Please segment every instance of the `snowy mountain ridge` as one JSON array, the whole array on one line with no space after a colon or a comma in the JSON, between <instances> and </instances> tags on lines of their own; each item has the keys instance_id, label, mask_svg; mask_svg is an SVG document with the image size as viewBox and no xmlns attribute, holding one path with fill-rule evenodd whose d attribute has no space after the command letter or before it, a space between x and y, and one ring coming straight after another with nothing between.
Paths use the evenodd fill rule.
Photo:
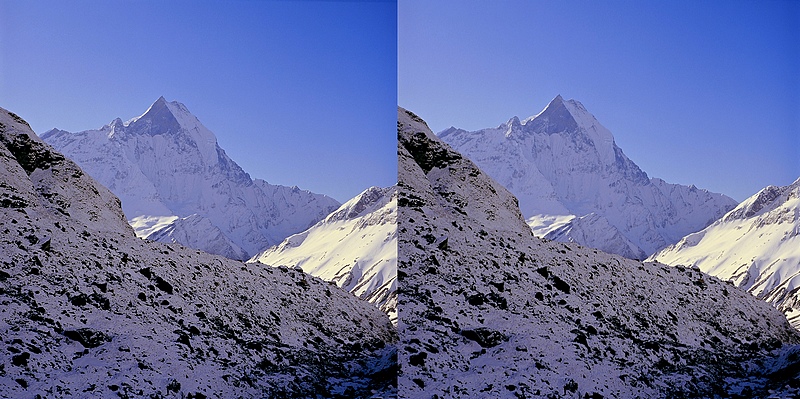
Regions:
<instances>
[{"instance_id":1,"label":"snowy mountain ridge","mask_svg":"<svg viewBox=\"0 0 800 399\"><path fill-rule=\"evenodd\" d=\"M564 242L576 242L635 259L643 259L657 250L675 242L688 233L700 230L734 207L737 203L726 196L687 186L666 183L660 179L650 178L617 146L611 133L576 100L564 100L559 94L539 113L522 121L515 117L497 127L470 132L452 127L439 133L440 138L473 161L517 197L522 211L532 229L543 237ZM586 238L607 236L613 239L610 243ZM554 218L561 220L570 219L566 224L550 225Z\"/></svg>"},{"instance_id":2,"label":"snowy mountain ridge","mask_svg":"<svg viewBox=\"0 0 800 399\"><path fill-rule=\"evenodd\" d=\"M686 236L681 241L654 254L650 259L669 264L696 267L723 280L729 280L758 297L772 304L785 313L794 327L800 329L800 178L790 185L782 187L768 186L744 201L720 219L703 230Z\"/></svg>"},{"instance_id":3,"label":"snowy mountain ridge","mask_svg":"<svg viewBox=\"0 0 800 399\"><path fill-rule=\"evenodd\" d=\"M250 261L276 266L300 267L307 273L327 281L332 281L338 286L373 304L388 314L393 323L397 321L397 187L383 188L371 187L349 201L307 230L289 237L280 244L253 257Z\"/></svg>"},{"instance_id":4,"label":"snowy mountain ridge","mask_svg":"<svg viewBox=\"0 0 800 399\"><path fill-rule=\"evenodd\" d=\"M0 232L0 338L0 397L182 398L353 397L393 396L396 392L395 330L384 313L330 284L288 268L250 268L237 261L172 244L147 242L137 238L125 218L118 199L70 160L39 139L19 116L0 108Z\"/></svg>"},{"instance_id":5,"label":"snowy mountain ridge","mask_svg":"<svg viewBox=\"0 0 800 399\"><path fill-rule=\"evenodd\" d=\"M86 171L120 198L125 214L141 236L147 230L147 237L167 242L177 242L203 250L228 256L243 260L291 235L309 227L338 207L338 202L329 197L290 187L269 184L262 180L250 178L218 145L215 137L183 104L160 97L145 113L126 122L118 118L99 129L73 133L54 129L43 134L41 138L75 161ZM148 222L183 220L193 214L194 227L205 229L190 231L177 226L168 227L168 223L156 232ZM200 224L198 218L208 219Z\"/></svg>"},{"instance_id":6,"label":"snowy mountain ridge","mask_svg":"<svg viewBox=\"0 0 800 399\"><path fill-rule=\"evenodd\" d=\"M598 398L666 397L671 398L745 397L793 397L799 392L791 382L796 381L800 338L779 312L740 289L693 269L640 262L569 243L546 242L532 235L512 194L467 159L434 136L420 117L399 107L398 118L399 196L398 200L399 292L399 390L404 397L472 398L529 397Z\"/></svg>"}]
</instances>

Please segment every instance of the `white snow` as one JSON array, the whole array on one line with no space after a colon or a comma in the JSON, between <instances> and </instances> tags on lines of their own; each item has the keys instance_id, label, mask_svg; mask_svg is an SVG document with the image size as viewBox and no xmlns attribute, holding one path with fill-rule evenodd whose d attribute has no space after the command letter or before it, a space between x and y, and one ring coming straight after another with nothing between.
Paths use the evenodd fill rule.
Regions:
<instances>
[{"instance_id":1,"label":"white snow","mask_svg":"<svg viewBox=\"0 0 800 399\"><path fill-rule=\"evenodd\" d=\"M521 122L515 117L500 126L471 132L451 127L437 135L474 162L517 197L524 216L530 220L538 235L566 242L576 242L614 253L639 259L677 241L686 234L700 230L737 205L731 198L692 187L669 184L660 179L650 178L616 146L612 134L591 115L581 103L558 96L542 112ZM551 218L559 219L559 226L549 226ZM567 217L572 217L567 226L561 224ZM600 240L601 235L612 240L608 242ZM549 234L557 227L560 234ZM605 228L613 228L613 235Z\"/></svg>"},{"instance_id":2,"label":"white snow","mask_svg":"<svg viewBox=\"0 0 800 399\"><path fill-rule=\"evenodd\" d=\"M291 235L305 230L339 206L338 202L329 197L292 187L271 185L262 180L252 180L218 145L215 137L182 103L166 101L162 96L142 115L123 124L119 118L97 130L71 133L54 129L44 134L43 139L71 158L98 181L106 186L121 199L124 212L132 224L143 229L136 233L141 236L161 237L169 243L177 238L166 231L156 236L151 221L174 217L174 221L196 214L206 219L214 228L197 231L186 231L179 243L212 252L218 247L230 256L228 240L241 250L241 261ZM168 227L158 223L162 229Z\"/></svg>"},{"instance_id":3,"label":"white snow","mask_svg":"<svg viewBox=\"0 0 800 399\"><path fill-rule=\"evenodd\" d=\"M730 280L759 298L766 300L785 312L794 326L800 329L800 320L795 311L800 307L800 211L800 178L792 184L784 187L770 186L744 201L720 219L701 231L687 236L677 243L655 254L650 258L667 264L693 266L724 280Z\"/></svg>"},{"instance_id":4,"label":"white snow","mask_svg":"<svg viewBox=\"0 0 800 399\"><path fill-rule=\"evenodd\" d=\"M234 243L207 218L196 214L185 217L176 219L167 225L154 231L144 238L148 240L160 242L167 242L180 243L193 248L201 248L206 252L224 256L231 259L243 259L247 258L247 252Z\"/></svg>"},{"instance_id":5,"label":"white snow","mask_svg":"<svg viewBox=\"0 0 800 399\"><path fill-rule=\"evenodd\" d=\"M176 216L148 216L142 215L132 218L129 222L138 237L145 238L156 231L166 228L180 218Z\"/></svg>"},{"instance_id":6,"label":"white snow","mask_svg":"<svg viewBox=\"0 0 800 399\"><path fill-rule=\"evenodd\" d=\"M530 216L526 220L526 222L529 226L536 237L543 238L552 231L557 230L569 225L569 223L577 216L573 215L554 215L538 214Z\"/></svg>"},{"instance_id":7,"label":"white snow","mask_svg":"<svg viewBox=\"0 0 800 399\"><path fill-rule=\"evenodd\" d=\"M564 242L574 242L589 247L601 249L606 252L620 255L633 259L642 259L646 257L645 253L635 244L628 239L616 226L612 225L608 219L595 213L591 213L580 217L573 215L536 215L529 217L526 221L535 236L546 239Z\"/></svg>"},{"instance_id":8,"label":"white snow","mask_svg":"<svg viewBox=\"0 0 800 399\"><path fill-rule=\"evenodd\" d=\"M307 273L332 283L375 305L387 313L392 321L396 323L397 313L396 305L397 301L397 200L396 187L385 188L371 187L344 204L325 218L304 232L290 236L281 243L252 258L250 262L259 262L274 266L300 267Z\"/></svg>"}]
</instances>

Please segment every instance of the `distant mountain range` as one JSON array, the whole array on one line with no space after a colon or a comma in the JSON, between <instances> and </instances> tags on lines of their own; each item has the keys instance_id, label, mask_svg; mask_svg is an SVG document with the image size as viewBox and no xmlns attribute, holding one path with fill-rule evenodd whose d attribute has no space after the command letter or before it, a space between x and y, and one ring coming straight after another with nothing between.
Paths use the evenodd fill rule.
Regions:
<instances>
[{"instance_id":1,"label":"distant mountain range","mask_svg":"<svg viewBox=\"0 0 800 399\"><path fill-rule=\"evenodd\" d=\"M729 280L785 312L789 320L796 328L800 329L800 178L790 185L782 187L768 186L743 202L720 219L701 231L686 236L679 242L652 255L650 259L668 264L694 267L725 280Z\"/></svg>"},{"instance_id":2,"label":"distant mountain range","mask_svg":"<svg viewBox=\"0 0 800 399\"><path fill-rule=\"evenodd\" d=\"M176 242L193 248L239 260L249 260L274 266L300 267L312 275L328 280L383 309L396 321L396 189L371 188L341 206L332 198L291 187L271 185L261 180L252 180L218 145L215 137L179 102L167 102L162 96L141 116L124 123L118 119L100 129L75 133L52 130L43 135L44 139L73 158L92 175L120 196L127 217L139 236L158 242Z\"/></svg>"},{"instance_id":3,"label":"distant mountain range","mask_svg":"<svg viewBox=\"0 0 800 399\"><path fill-rule=\"evenodd\" d=\"M557 96L538 114L521 121L516 116L500 126L470 132L452 127L437 134L440 138L472 161L516 196L522 213L537 236L564 242L575 242L634 259L643 259L658 250L676 242L687 234L699 231L737 205L731 198L694 187L667 183L660 179L650 178L616 145L612 134L591 115L581 103Z\"/></svg>"},{"instance_id":4,"label":"distant mountain range","mask_svg":"<svg viewBox=\"0 0 800 399\"><path fill-rule=\"evenodd\" d=\"M74 133L53 129L43 134L41 138L70 158L122 200L123 211L140 236L163 242L174 242L234 259L244 260L291 235L305 230L341 205L332 198L293 187L273 185L258 179L252 179L219 146L214 135L180 102L167 102L162 96L142 115L125 122L118 118L99 129Z\"/></svg>"}]
</instances>

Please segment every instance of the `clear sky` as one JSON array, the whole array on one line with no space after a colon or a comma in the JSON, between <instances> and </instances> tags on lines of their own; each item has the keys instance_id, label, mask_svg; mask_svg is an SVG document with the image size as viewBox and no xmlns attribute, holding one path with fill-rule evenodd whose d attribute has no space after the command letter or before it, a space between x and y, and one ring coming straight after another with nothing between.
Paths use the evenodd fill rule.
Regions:
<instances>
[{"instance_id":1,"label":"clear sky","mask_svg":"<svg viewBox=\"0 0 800 399\"><path fill-rule=\"evenodd\" d=\"M294 185L346 201L371 185L388 186L396 183L397 4L393 1L38 1L0 0L0 106L23 116L38 134L55 127L73 132L98 128L118 117L125 120L142 114L159 96L184 103L201 122L217 135L220 146L253 177L275 184Z\"/></svg>"},{"instance_id":2,"label":"clear sky","mask_svg":"<svg viewBox=\"0 0 800 399\"><path fill-rule=\"evenodd\" d=\"M398 104L422 116L436 133L452 125L469 130L497 126L515 115L523 118L537 114L557 95L580 101L611 132L624 152L652 177L660 177L672 183L692 184L742 200L768 185L788 185L800 176L800 1L453 1L399 0L398 11Z\"/></svg>"}]
</instances>

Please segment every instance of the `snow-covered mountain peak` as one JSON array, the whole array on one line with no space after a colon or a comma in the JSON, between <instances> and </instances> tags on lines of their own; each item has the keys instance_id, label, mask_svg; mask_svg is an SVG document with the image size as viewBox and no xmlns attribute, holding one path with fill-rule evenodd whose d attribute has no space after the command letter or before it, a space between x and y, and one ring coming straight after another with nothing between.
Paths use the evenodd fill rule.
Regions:
<instances>
[{"instance_id":1,"label":"snow-covered mountain peak","mask_svg":"<svg viewBox=\"0 0 800 399\"><path fill-rule=\"evenodd\" d=\"M723 279L728 280L749 291L754 295L767 301L786 313L793 325L800 330L800 178L790 185L782 187L768 186L746 200L723 217L699 232L687 235L678 242L652 255L651 259L673 265L697 266L703 271Z\"/></svg>"},{"instance_id":2,"label":"snow-covered mountain peak","mask_svg":"<svg viewBox=\"0 0 800 399\"><path fill-rule=\"evenodd\" d=\"M176 134L181 130L181 126L163 96L162 96L151 105L145 113L131 121L128 125L129 133L133 134L152 135L161 135Z\"/></svg>"},{"instance_id":3,"label":"snow-covered mountain peak","mask_svg":"<svg viewBox=\"0 0 800 399\"><path fill-rule=\"evenodd\" d=\"M255 181L220 148L214 135L183 104L160 97L143 114L124 123L117 119L99 129L73 133L54 129L44 134L42 138L72 159L91 175L119 196L128 219L164 220L168 218L187 227L208 227L202 231L172 229L153 236L173 241L177 232L182 232L180 243L207 251L222 248L234 249L214 253L229 255L242 249L248 254L236 257L243 260L291 235L308 228L338 207L339 203L328 197L289 187L271 185L261 181ZM179 220L196 213L206 219L203 223L196 223L202 219ZM207 242L219 236L220 242Z\"/></svg>"},{"instance_id":4,"label":"snow-covered mountain peak","mask_svg":"<svg viewBox=\"0 0 800 399\"><path fill-rule=\"evenodd\" d=\"M113 120L112 122L100 128L99 131L104 133L106 137L110 140L120 135L124 137L127 126L119 117ZM51 136L58 133L57 132L49 131L42 136Z\"/></svg>"},{"instance_id":5,"label":"snow-covered mountain peak","mask_svg":"<svg viewBox=\"0 0 800 399\"><path fill-rule=\"evenodd\" d=\"M397 320L397 187L371 187L341 206L324 219L305 231L288 237L279 245L275 246L252 258L251 261L276 266L300 267L307 273L331 282L378 307L389 315L392 322Z\"/></svg>"},{"instance_id":6,"label":"snow-covered mountain peak","mask_svg":"<svg viewBox=\"0 0 800 399\"><path fill-rule=\"evenodd\" d=\"M438 133L437 135L442 138L452 134L456 134L460 132L465 132L465 130L451 126L450 127ZM499 126L498 129L503 129L507 128L508 124L504 124Z\"/></svg>"},{"instance_id":7,"label":"snow-covered mountain peak","mask_svg":"<svg viewBox=\"0 0 800 399\"><path fill-rule=\"evenodd\" d=\"M744 219L756 216L770 211L790 198L796 198L800 193L800 179L798 179L790 185L785 187L779 187L771 185L764 188L738 205L735 209L729 212L723 219L725 221L731 221L737 219Z\"/></svg>"},{"instance_id":8,"label":"snow-covered mountain peak","mask_svg":"<svg viewBox=\"0 0 800 399\"><path fill-rule=\"evenodd\" d=\"M471 132L453 127L440 133L439 137L476 164L515 195L525 218L541 220L554 220L552 216L578 216L568 223L582 223L579 227L563 225L557 235L558 240L578 242L587 245L599 245L599 249L639 258L675 242L688 233L700 230L735 206L735 201L727 197L694 188L668 184L658 179L651 180L615 143L613 135L577 100L564 100L559 94L541 112L516 125L513 118L500 126ZM607 245L594 239L591 244L576 236L579 232L581 237L602 236L614 239L615 243ZM602 226L613 226L620 234L587 230ZM603 217L579 218L592 213ZM556 238L545 233L545 238Z\"/></svg>"},{"instance_id":9,"label":"snow-covered mountain peak","mask_svg":"<svg viewBox=\"0 0 800 399\"><path fill-rule=\"evenodd\" d=\"M184 104L176 101L168 102L162 95L141 115L124 124L128 134L153 136L160 135L173 135L181 133L186 135L199 146L210 147L216 147L216 136L202 124L188 109Z\"/></svg>"},{"instance_id":10,"label":"snow-covered mountain peak","mask_svg":"<svg viewBox=\"0 0 800 399\"><path fill-rule=\"evenodd\" d=\"M565 103L562 97L558 95L537 115L526 119L524 123L526 126L530 124L529 130L535 130L550 134L569 132L573 132L577 130L579 126L576 120Z\"/></svg>"},{"instance_id":11,"label":"snow-covered mountain peak","mask_svg":"<svg viewBox=\"0 0 800 399\"><path fill-rule=\"evenodd\" d=\"M525 122L536 118L543 115L550 110L550 111L564 107L564 98L559 94L549 102L547 106L546 106L537 114L533 116L526 118Z\"/></svg>"},{"instance_id":12,"label":"snow-covered mountain peak","mask_svg":"<svg viewBox=\"0 0 800 399\"><path fill-rule=\"evenodd\" d=\"M372 211L377 208L384 206L391 198L396 190L396 187L383 188L375 186L369 188L352 199L343 204L340 208L333 212L325 218L325 222L330 222L349 219L353 219L364 215Z\"/></svg>"},{"instance_id":13,"label":"snow-covered mountain peak","mask_svg":"<svg viewBox=\"0 0 800 399\"><path fill-rule=\"evenodd\" d=\"M521 126L521 122L519 118L520 117L514 116L506 122L505 126L510 129L515 127L519 127Z\"/></svg>"},{"instance_id":14,"label":"snow-covered mountain peak","mask_svg":"<svg viewBox=\"0 0 800 399\"><path fill-rule=\"evenodd\" d=\"M619 149L616 147L613 136L581 103L574 99L564 100L561 95L557 95L542 111L534 116L527 118L522 122L523 130L527 133L526 137L533 134L562 135L567 141L583 142L591 145L595 150L602 161L607 164L614 162ZM512 125L508 125L510 130Z\"/></svg>"}]
</instances>

